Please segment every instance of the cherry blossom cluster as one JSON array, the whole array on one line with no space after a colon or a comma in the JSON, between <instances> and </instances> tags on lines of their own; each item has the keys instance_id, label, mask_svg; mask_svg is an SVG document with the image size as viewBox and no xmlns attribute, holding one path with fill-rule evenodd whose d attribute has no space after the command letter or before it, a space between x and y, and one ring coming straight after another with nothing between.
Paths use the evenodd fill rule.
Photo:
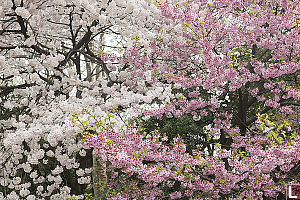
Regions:
<instances>
[{"instance_id":1,"label":"cherry blossom cluster","mask_svg":"<svg viewBox=\"0 0 300 200\"><path fill-rule=\"evenodd\" d=\"M107 162L108 166L110 178L106 194L108 199L132 199L143 196L147 199L163 198L178 199L182 197L191 197L199 199L206 197L213 198L219 198L223 195L227 195L233 199L247 198L260 199L262 195L273 197L277 196L279 192L285 192L284 183L289 175L289 171L300 159L299 147L300 143L300 139L299 135L294 135L293 138L282 140L278 144L277 135L281 133L282 126L277 125L266 118L262 116L253 129L258 129L261 134L253 137L236 135L233 138L234 141L230 150L219 148L216 150L215 155L209 155L203 152L198 149L194 149L192 155L187 153L184 141L180 138L174 138L172 142L168 142L168 138L163 136L158 132L153 132L148 135L140 129L130 125L118 132L112 131L102 131L92 135L88 134L84 134L84 148L88 149L93 148L99 156L99 163ZM277 130L273 139L270 135L270 127ZM224 158L229 162L227 167ZM280 180L274 181L273 176ZM180 185L174 186L175 183ZM290 144L286 142L290 140Z\"/></svg>"}]
</instances>

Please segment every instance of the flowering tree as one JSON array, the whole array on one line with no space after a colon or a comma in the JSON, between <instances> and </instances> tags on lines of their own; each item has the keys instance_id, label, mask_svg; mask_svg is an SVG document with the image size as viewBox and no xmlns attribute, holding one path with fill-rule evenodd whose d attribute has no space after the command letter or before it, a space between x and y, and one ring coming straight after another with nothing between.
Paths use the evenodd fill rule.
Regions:
<instances>
[{"instance_id":1,"label":"flowering tree","mask_svg":"<svg viewBox=\"0 0 300 200\"><path fill-rule=\"evenodd\" d=\"M158 9L145 1L123 3L123 1L89 1L58 0L52 1L28 0L6 0L0 2L0 96L1 100L0 105L0 198L15 199L40 199L44 198L61 199L74 195L79 196L84 194L85 190L92 191L87 186L91 182L92 162L92 151L84 151L79 143L78 131L70 126L70 122L67 118L89 106L96 109L97 116L101 116L115 104L116 98L110 98L111 94L120 93L121 79L126 78L126 65L120 65L116 62L117 52L125 46L130 46L134 41L126 39L135 37L136 32L136 26L140 26L143 20L143 27L138 30L152 29L152 24L159 18L154 16ZM138 20L134 17L139 15ZM114 42L106 41L110 39Z\"/></svg>"},{"instance_id":2,"label":"flowering tree","mask_svg":"<svg viewBox=\"0 0 300 200\"><path fill-rule=\"evenodd\" d=\"M10 199L26 198L31 199L51 198L62 199L75 195L79 198L87 190L84 185L91 181L91 147L99 157L101 180L93 180L100 187L94 188L94 194L112 199L154 198L243 199L274 198L284 192L284 186L287 182L299 180L299 119L297 115L299 103L299 42L297 38L299 31L299 8L295 1L199 1L141 1L137 2L117 0L107 1L21 1L14 0L1 3L0 13L2 29L0 33L1 41L1 119L2 129L0 171L1 195ZM103 51L101 41L106 33L119 33L126 41L126 50L118 55ZM72 112L79 113L70 118Z\"/></svg>"},{"instance_id":3,"label":"flowering tree","mask_svg":"<svg viewBox=\"0 0 300 200\"><path fill-rule=\"evenodd\" d=\"M192 197L212 199L255 199L283 197L286 182L299 181L299 42L299 8L295 1L177 1L153 1L164 17L156 27L156 38L147 44L138 39L134 47L126 51L121 62L127 63L132 77L145 81L145 85L149 85L158 89L144 92L153 106L142 113L143 121L137 127L146 127L150 138L147 138L143 132L131 127L125 131L98 131L100 135L85 136L87 147L97 149L98 155L102 155L102 161L109 161L112 179L108 186L108 195L111 199L146 197L150 199L157 197L171 199ZM187 154L184 142L175 135L182 134L183 127L173 130L178 122L182 126L191 126L190 130L186 130L182 137L187 143L189 155ZM161 128L165 134L170 136L168 143L163 136L152 134L157 128ZM147 80L143 74L151 70L151 80ZM134 91L138 91L135 85L124 83ZM125 189L119 183L126 184ZM188 123L182 125L182 120Z\"/></svg>"}]
</instances>

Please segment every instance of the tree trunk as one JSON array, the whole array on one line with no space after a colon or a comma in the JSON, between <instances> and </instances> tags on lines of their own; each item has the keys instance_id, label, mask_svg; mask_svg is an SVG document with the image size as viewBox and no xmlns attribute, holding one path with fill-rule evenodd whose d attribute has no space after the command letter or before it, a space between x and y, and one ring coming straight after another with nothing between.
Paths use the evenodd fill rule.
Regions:
<instances>
[{"instance_id":1,"label":"tree trunk","mask_svg":"<svg viewBox=\"0 0 300 200\"><path fill-rule=\"evenodd\" d=\"M238 114L238 123L240 130L241 134L244 136L246 134L247 124L246 126L247 120L247 115L248 97L248 93L246 89L247 88L247 86L243 92L241 88L238 91L239 97Z\"/></svg>"},{"instance_id":2,"label":"tree trunk","mask_svg":"<svg viewBox=\"0 0 300 200\"><path fill-rule=\"evenodd\" d=\"M98 157L94 150L93 152L93 170L92 174L93 178L93 185L95 200L101 200L105 198L105 195L107 183L106 164L106 162L101 163L98 161Z\"/></svg>"},{"instance_id":3,"label":"tree trunk","mask_svg":"<svg viewBox=\"0 0 300 200\"><path fill-rule=\"evenodd\" d=\"M89 62L87 57L85 55L85 59L87 74L87 79L90 83L92 80L92 70L91 63Z\"/></svg>"}]
</instances>

